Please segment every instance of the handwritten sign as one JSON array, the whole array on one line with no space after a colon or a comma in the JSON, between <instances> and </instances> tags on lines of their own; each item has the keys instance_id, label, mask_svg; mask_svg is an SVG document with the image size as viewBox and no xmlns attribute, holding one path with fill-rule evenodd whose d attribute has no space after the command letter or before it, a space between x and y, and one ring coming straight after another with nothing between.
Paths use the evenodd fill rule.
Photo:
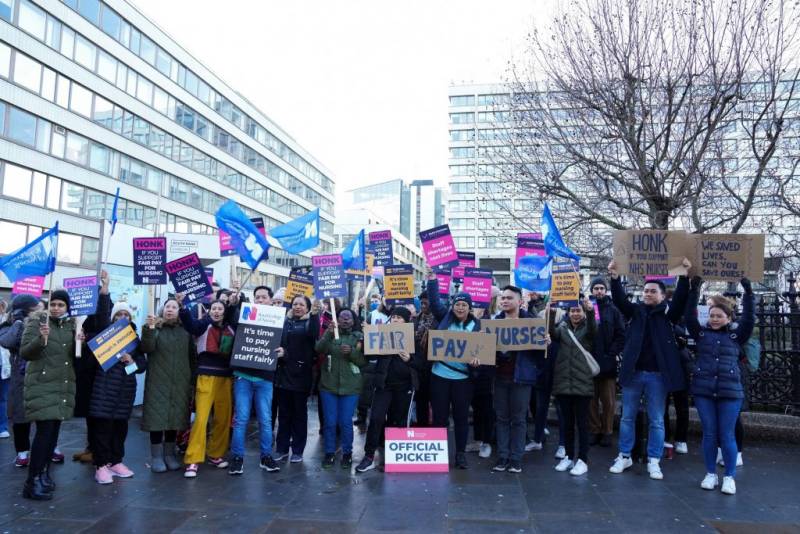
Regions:
<instances>
[{"instance_id":1,"label":"handwritten sign","mask_svg":"<svg viewBox=\"0 0 800 534\"><path fill-rule=\"evenodd\" d=\"M735 281L745 277L753 281L763 281L764 269L764 258L765 236L761 234L703 234L693 235L694 247L694 255L691 259L693 266L693 272L707 280Z\"/></svg>"},{"instance_id":2,"label":"handwritten sign","mask_svg":"<svg viewBox=\"0 0 800 534\"><path fill-rule=\"evenodd\" d=\"M398 264L384 267L384 284L385 298L388 305L392 306L400 304L413 304L415 295L414 288L413 266L409 264Z\"/></svg>"},{"instance_id":3,"label":"handwritten sign","mask_svg":"<svg viewBox=\"0 0 800 534\"><path fill-rule=\"evenodd\" d=\"M554 261L552 265L552 282L550 296L551 302L557 302L569 305L570 304L578 304L581 286L580 278L577 272L578 265L573 260Z\"/></svg>"},{"instance_id":4,"label":"handwritten sign","mask_svg":"<svg viewBox=\"0 0 800 534\"><path fill-rule=\"evenodd\" d=\"M12 294L16 295L23 294L31 295L37 297L41 297L45 281L45 277L41 276L25 276L14 281L12 288Z\"/></svg>"},{"instance_id":5,"label":"handwritten sign","mask_svg":"<svg viewBox=\"0 0 800 534\"><path fill-rule=\"evenodd\" d=\"M346 279L343 267L343 259L341 254L313 256L312 263L314 282L314 289L316 298L320 299L329 298L343 298L347 296Z\"/></svg>"},{"instance_id":6,"label":"handwritten sign","mask_svg":"<svg viewBox=\"0 0 800 534\"><path fill-rule=\"evenodd\" d=\"M390 230L383 231L371 232L368 235L371 250L374 255L374 266L386 266L394 264L393 263L392 235Z\"/></svg>"},{"instance_id":7,"label":"handwritten sign","mask_svg":"<svg viewBox=\"0 0 800 534\"><path fill-rule=\"evenodd\" d=\"M522 257L534 255L539 256L544 256L545 254L543 239L541 234L537 233L519 233L517 236L517 241L515 259L515 268L519 268L519 262Z\"/></svg>"},{"instance_id":8,"label":"handwritten sign","mask_svg":"<svg viewBox=\"0 0 800 534\"><path fill-rule=\"evenodd\" d=\"M415 350L414 339L414 325L411 323L385 323L387 324L373 325L367 324L363 325L364 333L364 355L392 355L397 353L402 350L409 354L413 354Z\"/></svg>"},{"instance_id":9,"label":"handwritten sign","mask_svg":"<svg viewBox=\"0 0 800 534\"><path fill-rule=\"evenodd\" d=\"M274 353L280 344L285 317L285 311L283 307L246 303L241 305L238 324L234 340L231 361L231 367L249 368L267 371L274 371L277 366L277 357Z\"/></svg>"},{"instance_id":10,"label":"handwritten sign","mask_svg":"<svg viewBox=\"0 0 800 534\"><path fill-rule=\"evenodd\" d=\"M458 257L457 252L448 224L419 232L420 239L427 264L432 268L439 267L444 267L451 268L458 265Z\"/></svg>"},{"instance_id":11,"label":"handwritten sign","mask_svg":"<svg viewBox=\"0 0 800 534\"><path fill-rule=\"evenodd\" d=\"M682 231L650 230L626 230L624 231L615 231L613 242L613 255L619 274L628 275L635 278L644 278L650 276L661 276L666 277L681 274L685 274L682 265L684 258L693 256L692 249L692 240L686 232Z\"/></svg>"},{"instance_id":12,"label":"handwritten sign","mask_svg":"<svg viewBox=\"0 0 800 534\"><path fill-rule=\"evenodd\" d=\"M475 253L458 251L457 253L458 259L458 265L452 268L452 275L455 282L461 284L463 281L465 269L469 267L473 269L476 265L476 258Z\"/></svg>"},{"instance_id":13,"label":"handwritten sign","mask_svg":"<svg viewBox=\"0 0 800 534\"><path fill-rule=\"evenodd\" d=\"M167 283L167 275L164 265L166 260L167 250L167 241L165 237L153 237L151 238L133 238L133 255L134 285L162 285Z\"/></svg>"},{"instance_id":14,"label":"handwritten sign","mask_svg":"<svg viewBox=\"0 0 800 534\"><path fill-rule=\"evenodd\" d=\"M464 277L463 290L471 296L474 308L488 308L491 302L492 296L492 270L487 269L471 268L469 267L464 269Z\"/></svg>"},{"instance_id":15,"label":"handwritten sign","mask_svg":"<svg viewBox=\"0 0 800 534\"><path fill-rule=\"evenodd\" d=\"M87 277L65 278L63 281L63 287L67 290L70 300L70 305L69 316L83 316L93 314L96 310L99 297L99 290L97 276L85 276Z\"/></svg>"},{"instance_id":16,"label":"handwritten sign","mask_svg":"<svg viewBox=\"0 0 800 534\"><path fill-rule=\"evenodd\" d=\"M108 371L118 360L125 353L129 354L135 349L138 344L138 337L127 319L120 319L96 336L88 341L88 345L103 370Z\"/></svg>"},{"instance_id":17,"label":"handwritten sign","mask_svg":"<svg viewBox=\"0 0 800 534\"><path fill-rule=\"evenodd\" d=\"M447 428L385 428L385 473L445 473L449 471L449 461Z\"/></svg>"},{"instance_id":18,"label":"handwritten sign","mask_svg":"<svg viewBox=\"0 0 800 534\"><path fill-rule=\"evenodd\" d=\"M165 266L170 279L176 291L180 293L185 293L185 298L191 301L197 300L213 292L212 288L197 253L191 254L167 263Z\"/></svg>"},{"instance_id":19,"label":"handwritten sign","mask_svg":"<svg viewBox=\"0 0 800 534\"><path fill-rule=\"evenodd\" d=\"M287 303L291 303L294 298L299 295L305 296L312 300L314 293L314 282L313 275L297 269L292 269L290 272L285 292L285 298Z\"/></svg>"},{"instance_id":20,"label":"handwritten sign","mask_svg":"<svg viewBox=\"0 0 800 534\"><path fill-rule=\"evenodd\" d=\"M428 361L442 361L464 363L468 363L474 358L478 358L482 365L495 365L496 335L479 332L470 332L435 330L429 330Z\"/></svg>"},{"instance_id":21,"label":"handwritten sign","mask_svg":"<svg viewBox=\"0 0 800 534\"><path fill-rule=\"evenodd\" d=\"M515 319L481 320L482 331L496 335L497 351L546 350L545 338L547 334L546 327L546 320L542 318L523 318Z\"/></svg>"}]
</instances>

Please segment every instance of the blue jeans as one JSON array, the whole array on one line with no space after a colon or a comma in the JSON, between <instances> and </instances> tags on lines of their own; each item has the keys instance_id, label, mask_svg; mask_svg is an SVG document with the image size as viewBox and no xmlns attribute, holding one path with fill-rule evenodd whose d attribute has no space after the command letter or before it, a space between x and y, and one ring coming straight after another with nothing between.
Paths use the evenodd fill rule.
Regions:
<instances>
[{"instance_id":1,"label":"blue jeans","mask_svg":"<svg viewBox=\"0 0 800 534\"><path fill-rule=\"evenodd\" d=\"M656 372L637 371L630 383L622 388L622 415L620 423L619 452L626 456L630 456L634 445L635 437L635 421L640 405L643 394L644 395L649 423L649 429L647 453L649 458L662 459L665 435L664 426L664 409L667 391L661 374Z\"/></svg>"},{"instance_id":2,"label":"blue jeans","mask_svg":"<svg viewBox=\"0 0 800 534\"><path fill-rule=\"evenodd\" d=\"M496 421L496 433L498 458L509 459L513 461L521 461L524 452L526 433L526 418L532 389L530 385L517 384L510 380L497 378L495 382L495 389L494 393Z\"/></svg>"},{"instance_id":3,"label":"blue jeans","mask_svg":"<svg viewBox=\"0 0 800 534\"><path fill-rule=\"evenodd\" d=\"M336 450L336 429L338 424L340 429L342 450L344 454L351 454L353 442L353 424L352 419L358 400L359 395L338 395L325 391L320 391L324 416L323 435L325 454L334 454Z\"/></svg>"},{"instance_id":4,"label":"blue jeans","mask_svg":"<svg viewBox=\"0 0 800 534\"><path fill-rule=\"evenodd\" d=\"M233 389L234 393L234 421L231 445L231 452L233 456L244 457L244 452L247 426L250 418L251 408L254 398L259 426L260 444L260 456L272 455L272 437L271 410L273 387L273 383L268 380L254 381L239 377L234 377Z\"/></svg>"},{"instance_id":5,"label":"blue jeans","mask_svg":"<svg viewBox=\"0 0 800 534\"><path fill-rule=\"evenodd\" d=\"M725 466L725 476L735 476L737 453L737 446L735 438L735 431L736 421L740 411L742 399L722 398L716 399L708 397L696 396L694 400L702 426L702 442L703 452L707 473L716 473L717 446L721 448Z\"/></svg>"},{"instance_id":6,"label":"blue jeans","mask_svg":"<svg viewBox=\"0 0 800 534\"><path fill-rule=\"evenodd\" d=\"M8 419L7 410L10 379L0 380L0 432L8 431Z\"/></svg>"}]
</instances>

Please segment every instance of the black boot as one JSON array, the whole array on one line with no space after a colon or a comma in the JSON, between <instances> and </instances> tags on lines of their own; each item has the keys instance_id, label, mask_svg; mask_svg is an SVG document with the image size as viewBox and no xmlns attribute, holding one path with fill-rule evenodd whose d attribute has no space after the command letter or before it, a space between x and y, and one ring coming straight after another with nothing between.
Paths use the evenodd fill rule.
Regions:
<instances>
[{"instance_id":1,"label":"black boot","mask_svg":"<svg viewBox=\"0 0 800 534\"><path fill-rule=\"evenodd\" d=\"M467 469L468 467L466 456L464 452L457 452L455 456L455 466L459 469Z\"/></svg>"},{"instance_id":2,"label":"black boot","mask_svg":"<svg viewBox=\"0 0 800 534\"><path fill-rule=\"evenodd\" d=\"M40 477L42 485L46 493L53 493L56 487L55 483L50 476L50 472L51 462L48 462L45 468Z\"/></svg>"},{"instance_id":3,"label":"black boot","mask_svg":"<svg viewBox=\"0 0 800 534\"><path fill-rule=\"evenodd\" d=\"M22 496L25 498L35 500L50 500L53 498L53 494L46 491L41 479L41 475L31 476L29 476L24 485Z\"/></svg>"}]
</instances>

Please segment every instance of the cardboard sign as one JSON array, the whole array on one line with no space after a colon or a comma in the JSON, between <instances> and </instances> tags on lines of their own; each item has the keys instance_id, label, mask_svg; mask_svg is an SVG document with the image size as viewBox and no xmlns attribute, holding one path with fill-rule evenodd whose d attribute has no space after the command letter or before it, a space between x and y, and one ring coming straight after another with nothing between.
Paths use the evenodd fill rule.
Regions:
<instances>
[{"instance_id":1,"label":"cardboard sign","mask_svg":"<svg viewBox=\"0 0 800 534\"><path fill-rule=\"evenodd\" d=\"M371 232L368 235L371 251L374 255L374 266L386 266L394 264L393 263L392 235L390 230L385 231Z\"/></svg>"},{"instance_id":2,"label":"cardboard sign","mask_svg":"<svg viewBox=\"0 0 800 534\"><path fill-rule=\"evenodd\" d=\"M449 471L449 464L447 428L385 428L385 473L445 473Z\"/></svg>"},{"instance_id":3,"label":"cardboard sign","mask_svg":"<svg viewBox=\"0 0 800 534\"><path fill-rule=\"evenodd\" d=\"M619 273L636 278L643 278L649 276L659 276L666 277L681 274L685 274L682 265L684 258L692 259L693 253L693 242L687 233L683 231L649 230L626 230L614 232L613 247L613 255Z\"/></svg>"},{"instance_id":4,"label":"cardboard sign","mask_svg":"<svg viewBox=\"0 0 800 534\"><path fill-rule=\"evenodd\" d=\"M230 366L257 369L267 371L274 371L277 366L277 356L273 353L280 345L285 316L285 309L281 307L247 303L243 303L240 308L239 321L234 340Z\"/></svg>"},{"instance_id":5,"label":"cardboard sign","mask_svg":"<svg viewBox=\"0 0 800 534\"><path fill-rule=\"evenodd\" d=\"M581 287L580 277L577 272L578 267L574 261L568 260L562 261L554 261L552 265L552 282L550 296L551 302L557 302L569 305L578 303Z\"/></svg>"},{"instance_id":6,"label":"cardboard sign","mask_svg":"<svg viewBox=\"0 0 800 534\"><path fill-rule=\"evenodd\" d=\"M474 268L476 265L476 260L475 253L471 252L464 252L460 251L457 252L458 260L458 265L452 268L452 277L457 284L463 283L464 272L467 267Z\"/></svg>"},{"instance_id":7,"label":"cardboard sign","mask_svg":"<svg viewBox=\"0 0 800 534\"><path fill-rule=\"evenodd\" d=\"M388 323L379 325L363 324L364 336L364 355L393 355L402 350L412 355L415 351L414 327L413 323Z\"/></svg>"},{"instance_id":8,"label":"cardboard sign","mask_svg":"<svg viewBox=\"0 0 800 534\"><path fill-rule=\"evenodd\" d=\"M519 319L481 320L482 331L496 335L496 351L545 350L547 346L545 340L547 334L546 327L546 318L523 318Z\"/></svg>"},{"instance_id":9,"label":"cardboard sign","mask_svg":"<svg viewBox=\"0 0 800 534\"><path fill-rule=\"evenodd\" d=\"M482 365L495 365L496 335L482 332L471 332L436 330L429 330L428 361L444 361L468 364L474 358L479 358Z\"/></svg>"},{"instance_id":10,"label":"cardboard sign","mask_svg":"<svg viewBox=\"0 0 800 534\"><path fill-rule=\"evenodd\" d=\"M541 233L518 233L517 236L516 252L515 257L515 268L519 268L519 262L522 257L534 255L539 256L545 256L545 252L543 239Z\"/></svg>"},{"instance_id":11,"label":"cardboard sign","mask_svg":"<svg viewBox=\"0 0 800 534\"><path fill-rule=\"evenodd\" d=\"M88 345L103 370L106 371L114 365L122 355L126 353L130 354L136 347L139 341L136 333L130 325L128 319L120 319L96 336L88 341Z\"/></svg>"},{"instance_id":12,"label":"cardboard sign","mask_svg":"<svg viewBox=\"0 0 800 534\"><path fill-rule=\"evenodd\" d=\"M343 259L341 254L313 256L312 261L314 284L314 291L315 297L319 299L330 298L343 298L347 296L346 278L343 267Z\"/></svg>"},{"instance_id":13,"label":"cardboard sign","mask_svg":"<svg viewBox=\"0 0 800 534\"><path fill-rule=\"evenodd\" d=\"M134 285L162 285L167 283L167 274L165 269L165 265L167 252L167 241L165 237L154 237L152 238L133 238L133 255Z\"/></svg>"},{"instance_id":14,"label":"cardboard sign","mask_svg":"<svg viewBox=\"0 0 800 534\"><path fill-rule=\"evenodd\" d=\"M764 256L765 236L761 234L703 234L690 236L694 239L694 255L690 259L693 265L692 272L708 280L737 281L745 276L752 281L762 281L764 273Z\"/></svg>"},{"instance_id":15,"label":"cardboard sign","mask_svg":"<svg viewBox=\"0 0 800 534\"><path fill-rule=\"evenodd\" d=\"M25 276L14 281L12 288L12 294L16 295L23 294L31 295L38 298L42 296L45 280L45 276Z\"/></svg>"},{"instance_id":16,"label":"cardboard sign","mask_svg":"<svg viewBox=\"0 0 800 534\"><path fill-rule=\"evenodd\" d=\"M85 276L87 277L65 278L62 284L69 294L70 302L69 316L84 316L93 314L96 310L99 297L99 290L97 276Z\"/></svg>"},{"instance_id":17,"label":"cardboard sign","mask_svg":"<svg viewBox=\"0 0 800 534\"><path fill-rule=\"evenodd\" d=\"M391 306L402 304L413 304L415 296L414 289L413 265L407 264L399 264L384 267L384 288L386 303Z\"/></svg>"},{"instance_id":18,"label":"cardboard sign","mask_svg":"<svg viewBox=\"0 0 800 534\"><path fill-rule=\"evenodd\" d=\"M219 240L220 256L222 257L234 255L236 254L236 250L232 243L230 234L220 229L219 232ZM266 232L263 217L254 217L250 219L261 234L262 236L266 237Z\"/></svg>"},{"instance_id":19,"label":"cardboard sign","mask_svg":"<svg viewBox=\"0 0 800 534\"><path fill-rule=\"evenodd\" d=\"M285 292L285 299L287 303L291 303L296 296L301 295L313 300L314 294L314 280L312 275L297 269L292 269L290 272Z\"/></svg>"},{"instance_id":20,"label":"cardboard sign","mask_svg":"<svg viewBox=\"0 0 800 534\"><path fill-rule=\"evenodd\" d=\"M492 294L492 270L466 267L464 273L463 290L471 296L474 308L480 308L484 309L488 308L491 302Z\"/></svg>"},{"instance_id":21,"label":"cardboard sign","mask_svg":"<svg viewBox=\"0 0 800 534\"><path fill-rule=\"evenodd\" d=\"M449 227L449 225L445 224L419 233L421 243L427 264L432 268L439 267L453 268L458 264L458 257L456 249Z\"/></svg>"},{"instance_id":22,"label":"cardboard sign","mask_svg":"<svg viewBox=\"0 0 800 534\"><path fill-rule=\"evenodd\" d=\"M190 302L201 298L213 292L213 290L198 256L195 252L189 255L167 263L165 267L171 281L177 293L185 293L185 297Z\"/></svg>"}]
</instances>

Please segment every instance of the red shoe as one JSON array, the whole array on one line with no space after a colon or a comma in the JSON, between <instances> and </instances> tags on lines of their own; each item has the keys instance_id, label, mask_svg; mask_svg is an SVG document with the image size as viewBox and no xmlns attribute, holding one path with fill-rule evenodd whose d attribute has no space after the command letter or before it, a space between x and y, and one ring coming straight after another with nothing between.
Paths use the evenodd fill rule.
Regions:
<instances>
[{"instance_id":1,"label":"red shoe","mask_svg":"<svg viewBox=\"0 0 800 534\"><path fill-rule=\"evenodd\" d=\"M20 455L22 454L17 454L14 465L17 467L21 468L25 468L28 466L29 462L29 458L27 455L24 457Z\"/></svg>"}]
</instances>

